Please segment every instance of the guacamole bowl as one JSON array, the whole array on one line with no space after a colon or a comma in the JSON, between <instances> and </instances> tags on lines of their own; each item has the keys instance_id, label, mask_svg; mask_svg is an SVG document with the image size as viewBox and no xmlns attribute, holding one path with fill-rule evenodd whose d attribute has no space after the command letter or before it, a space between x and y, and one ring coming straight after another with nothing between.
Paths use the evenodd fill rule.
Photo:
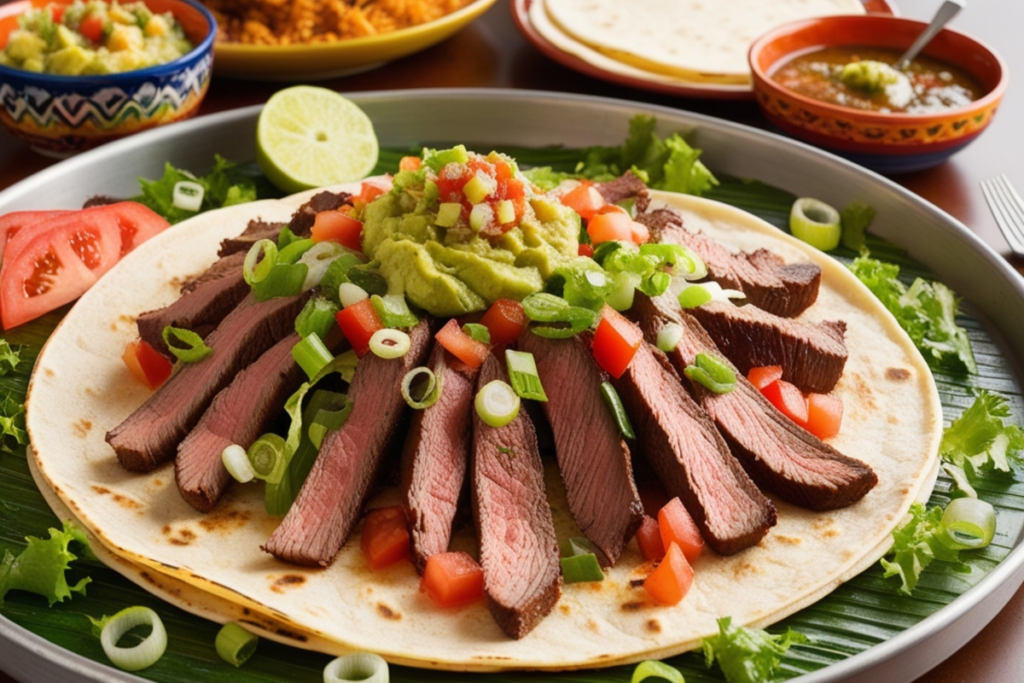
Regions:
<instances>
[{"instance_id":1,"label":"guacamole bowl","mask_svg":"<svg viewBox=\"0 0 1024 683\"><path fill-rule=\"evenodd\" d=\"M936 166L977 138L990 123L1007 88L1007 69L1001 58L989 47L969 36L946 27L927 46L911 66L898 70L890 67L924 29L926 23L894 16L872 14L855 16L832 16L789 23L772 29L753 43L748 55L756 101L769 121L788 135L821 147L881 173L909 172ZM878 66L890 80L865 82L864 73L853 73L853 64ZM895 104L888 96L890 82L906 95ZM963 90L946 97L962 84ZM877 80L879 71L870 75Z\"/></svg>"},{"instance_id":2,"label":"guacamole bowl","mask_svg":"<svg viewBox=\"0 0 1024 683\"><path fill-rule=\"evenodd\" d=\"M171 12L193 47L187 54L164 64L118 73L73 76L37 72L0 64L0 120L17 136L27 140L38 152L54 156L67 156L140 131L194 116L207 91L211 74L216 23L211 13L196 0L142 0L153 13ZM53 5L69 5L71 0L20 0L0 6L0 50L6 46L11 32L18 27L18 18L30 9Z\"/></svg>"}]
</instances>

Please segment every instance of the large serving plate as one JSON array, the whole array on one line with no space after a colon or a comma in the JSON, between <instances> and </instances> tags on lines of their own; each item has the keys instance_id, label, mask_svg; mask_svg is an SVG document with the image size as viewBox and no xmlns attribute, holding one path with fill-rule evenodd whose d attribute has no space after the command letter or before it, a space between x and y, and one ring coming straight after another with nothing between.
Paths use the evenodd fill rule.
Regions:
<instances>
[{"instance_id":1,"label":"large serving plate","mask_svg":"<svg viewBox=\"0 0 1024 683\"><path fill-rule=\"evenodd\" d=\"M814 196L841 207L854 198L870 203L879 213L872 232L900 246L966 298L986 337L995 340L993 356L1002 394L1010 395L1017 422L1021 421L1020 372L1024 354L1024 282L1005 262L951 217L884 178L805 145L745 127L671 109L622 101L521 91L473 90L431 90L350 94L374 122L382 146L396 148L458 141L477 148L565 145L571 147L621 143L631 116L641 112L657 115L660 132L689 131L692 144L704 150L703 159L716 173L763 180L801 196ZM78 205L94 194L130 196L137 191L137 177L159 177L166 160L180 167L202 170L210 165L213 151L233 160L252 159L257 108L247 108L177 124L114 143L59 164L0 193L0 213L20 209L62 208ZM802 683L887 681L906 683L930 669L976 634L1006 603L1024 580L1024 552L1020 546L1021 515L1007 514L1013 532L999 539L1006 551L974 576L951 604L897 629L863 652L799 678ZM31 681L141 681L139 677L118 671L64 647L63 625L42 624L42 620L23 619L24 627L0 616L1 666L7 673ZM258 670L238 671L246 680L310 680L310 655L278 648L265 679ZM442 681L443 674L404 669L398 679L405 681ZM229 680L225 672L212 667L196 671L187 680ZM191 617L175 624L189 624L202 642L215 628ZM602 680L599 671L592 675L552 674L542 680ZM157 666L141 675L158 680L185 680ZM101 576L89 590L108 594L119 589ZM890 586L883 586L875 599L884 605L895 594ZM74 599L53 612L65 616L76 609ZM456 677L458 681L487 680L486 675ZM509 681L517 676L505 674L494 680Z\"/></svg>"}]
</instances>

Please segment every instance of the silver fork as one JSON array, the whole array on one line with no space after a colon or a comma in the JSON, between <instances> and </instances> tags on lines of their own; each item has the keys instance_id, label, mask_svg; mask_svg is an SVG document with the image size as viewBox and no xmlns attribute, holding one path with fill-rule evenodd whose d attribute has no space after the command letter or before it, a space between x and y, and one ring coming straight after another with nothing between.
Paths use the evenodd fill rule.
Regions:
<instances>
[{"instance_id":1,"label":"silver fork","mask_svg":"<svg viewBox=\"0 0 1024 683\"><path fill-rule=\"evenodd\" d=\"M1005 239L1015 254L1024 257L1024 202L1005 175L1000 175L980 183L985 198Z\"/></svg>"}]
</instances>

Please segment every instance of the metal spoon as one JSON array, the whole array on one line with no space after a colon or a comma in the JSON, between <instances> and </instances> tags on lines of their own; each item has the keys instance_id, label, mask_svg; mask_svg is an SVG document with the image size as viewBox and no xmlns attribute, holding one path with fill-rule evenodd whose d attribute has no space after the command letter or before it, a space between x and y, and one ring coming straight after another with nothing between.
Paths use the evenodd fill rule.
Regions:
<instances>
[{"instance_id":1,"label":"metal spoon","mask_svg":"<svg viewBox=\"0 0 1024 683\"><path fill-rule=\"evenodd\" d=\"M938 10L930 23L910 47L893 65L896 70L904 70L917 55L945 25L965 7L967 0L945 0Z\"/></svg>"}]
</instances>

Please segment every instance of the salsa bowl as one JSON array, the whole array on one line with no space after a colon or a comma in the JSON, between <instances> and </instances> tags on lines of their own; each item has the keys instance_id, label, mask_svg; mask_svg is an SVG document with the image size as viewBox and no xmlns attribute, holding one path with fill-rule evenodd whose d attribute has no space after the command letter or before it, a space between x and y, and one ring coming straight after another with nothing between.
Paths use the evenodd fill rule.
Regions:
<instances>
[{"instance_id":1,"label":"salsa bowl","mask_svg":"<svg viewBox=\"0 0 1024 683\"><path fill-rule=\"evenodd\" d=\"M216 23L211 13L196 0L143 0L154 13L171 12L181 25L193 48L189 53L168 63L120 73L75 76L41 73L0 65L0 120L17 136L26 140L39 152L53 156L67 156L140 131L194 116L207 91L211 73ZM0 48L5 47L10 32L17 27L17 18L27 10L51 4L46 0L20 0L0 7ZM59 0L56 4L70 4L70 0Z\"/></svg>"},{"instance_id":2,"label":"salsa bowl","mask_svg":"<svg viewBox=\"0 0 1024 683\"><path fill-rule=\"evenodd\" d=\"M1002 59L990 48L968 35L944 28L925 48L921 55L960 69L974 80L981 91L975 100L938 111L917 113L864 109L809 97L779 83L774 76L794 58L825 47L891 50L897 55L906 50L927 25L923 22L899 17L868 14L860 16L836 16L793 22L776 28L757 39L748 52L755 97L765 117L784 132L882 173L910 172L935 166L973 141L991 123L1007 87L1007 69Z\"/></svg>"}]
</instances>

